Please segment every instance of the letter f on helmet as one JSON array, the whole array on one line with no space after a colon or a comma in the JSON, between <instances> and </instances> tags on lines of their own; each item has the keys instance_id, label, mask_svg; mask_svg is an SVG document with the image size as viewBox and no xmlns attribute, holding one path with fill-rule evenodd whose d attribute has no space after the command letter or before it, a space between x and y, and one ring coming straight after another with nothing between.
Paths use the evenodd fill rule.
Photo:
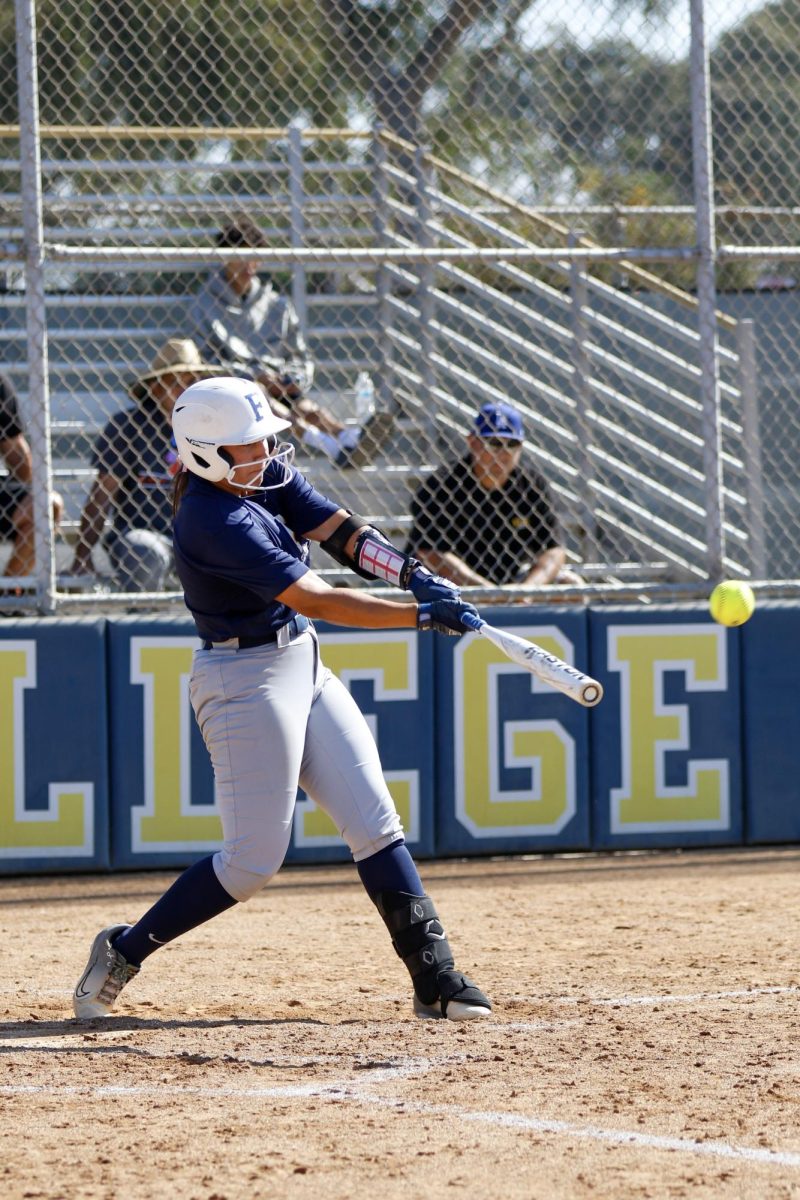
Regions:
<instances>
[{"instance_id":1,"label":"letter f on helmet","mask_svg":"<svg viewBox=\"0 0 800 1200\"><path fill-rule=\"evenodd\" d=\"M253 381L235 377L217 377L192 384L176 401L172 414L172 425L179 457L189 471L212 482L231 481L232 466L229 456L220 452L222 447L233 445L245 445L269 439L289 428L290 424L273 413L259 388ZM281 445L277 451L281 458L281 465L288 468L294 447ZM285 471L279 486L288 481L289 473Z\"/></svg>"},{"instance_id":2,"label":"letter f on helmet","mask_svg":"<svg viewBox=\"0 0 800 1200\"><path fill-rule=\"evenodd\" d=\"M246 398L250 404L253 411L254 416L256 420L261 420L263 415L264 405L263 394L258 391L253 391L246 394Z\"/></svg>"}]
</instances>

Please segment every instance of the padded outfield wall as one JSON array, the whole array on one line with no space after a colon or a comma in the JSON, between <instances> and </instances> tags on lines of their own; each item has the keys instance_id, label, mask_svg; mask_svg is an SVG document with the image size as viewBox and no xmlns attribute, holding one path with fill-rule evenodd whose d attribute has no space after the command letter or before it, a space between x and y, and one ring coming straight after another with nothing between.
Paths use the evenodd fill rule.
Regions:
<instances>
[{"instance_id":1,"label":"padded outfield wall","mask_svg":"<svg viewBox=\"0 0 800 1200\"><path fill-rule=\"evenodd\" d=\"M366 632L319 626L325 661L351 689L377 735L388 783L418 857L800 841L800 696L796 684L800 623L800 605L764 602L744 628L728 631L711 622L704 605L486 610L484 615L590 670L605 685L605 700L594 710L583 709L522 671L474 633L453 639L402 631ZM121 618L5 620L0 627L0 874L150 867L178 868L217 848L221 836L210 766L188 703L187 683L196 637L188 618ZM329 818L300 795L288 862L322 862L348 858Z\"/></svg>"}]
</instances>

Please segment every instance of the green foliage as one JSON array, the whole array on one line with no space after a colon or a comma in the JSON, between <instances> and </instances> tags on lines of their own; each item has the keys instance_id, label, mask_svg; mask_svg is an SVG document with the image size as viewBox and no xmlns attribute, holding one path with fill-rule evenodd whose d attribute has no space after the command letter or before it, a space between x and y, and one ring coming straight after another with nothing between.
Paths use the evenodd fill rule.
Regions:
<instances>
[{"instance_id":1,"label":"green foliage","mask_svg":"<svg viewBox=\"0 0 800 1200\"><path fill-rule=\"evenodd\" d=\"M253 5L242 0L181 0L176 5L143 0L64 0L44 0L38 7L40 105L42 122L51 123L284 125L303 114L312 125L346 124L347 91L330 54L330 40L319 20L317 4L271 0ZM0 67L5 78L13 78L13 12L5 6L0 34L5 50ZM5 87L1 101L3 121L15 120L13 92Z\"/></svg>"},{"instance_id":2,"label":"green foliage","mask_svg":"<svg viewBox=\"0 0 800 1200\"><path fill-rule=\"evenodd\" d=\"M370 121L376 111L397 131L411 131L444 158L530 204L688 204L692 199L691 135L687 62L665 62L616 36L585 46L563 33L541 46L523 36L536 5L523 0L227 0L40 0L38 5L40 109L43 123L284 126L297 119L308 125L343 126ZM711 55L717 196L720 203L795 204L800 188L796 131L800 118L800 0L781 0L759 10L723 36ZM17 122L13 4L0 8L0 121ZM686 239L685 221L655 220L636 224L636 238L651 244ZM254 181L244 169L239 177L209 177L196 185L210 192L247 191ZM156 148L179 163L198 154L197 142L187 140ZM157 143L132 142L120 147L131 161L154 154ZM242 160L270 152L245 140L230 149L231 157ZM132 191L156 191L164 184L144 174L127 178ZM96 147L47 146L49 156L94 154ZM98 180L89 172L81 178L71 175L69 185L90 192ZM666 1L625 0L643 12L662 10ZM345 157L345 147L325 144L324 155ZM181 186L191 192L194 178L187 172Z\"/></svg>"},{"instance_id":3,"label":"green foliage","mask_svg":"<svg viewBox=\"0 0 800 1200\"><path fill-rule=\"evenodd\" d=\"M800 118L800 3L796 0L768 5L723 36L711 59L715 129L715 152L721 195L727 202L734 196L751 205L796 205L800 183L800 159L796 132Z\"/></svg>"}]
</instances>

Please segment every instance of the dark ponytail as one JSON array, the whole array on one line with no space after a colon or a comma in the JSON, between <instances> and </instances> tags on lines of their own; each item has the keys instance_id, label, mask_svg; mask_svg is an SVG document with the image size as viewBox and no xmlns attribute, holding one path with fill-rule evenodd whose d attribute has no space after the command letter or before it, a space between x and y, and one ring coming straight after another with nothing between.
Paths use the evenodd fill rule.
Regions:
<instances>
[{"instance_id":1,"label":"dark ponytail","mask_svg":"<svg viewBox=\"0 0 800 1200\"><path fill-rule=\"evenodd\" d=\"M172 487L172 509L173 519L175 518L189 482L189 473L186 468L182 468L174 477Z\"/></svg>"}]
</instances>

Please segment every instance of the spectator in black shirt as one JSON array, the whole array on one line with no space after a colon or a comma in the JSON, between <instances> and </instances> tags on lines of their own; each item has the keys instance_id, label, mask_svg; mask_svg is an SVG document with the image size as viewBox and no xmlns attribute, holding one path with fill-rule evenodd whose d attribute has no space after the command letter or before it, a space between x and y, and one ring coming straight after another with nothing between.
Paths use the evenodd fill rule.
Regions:
<instances>
[{"instance_id":1,"label":"spectator in black shirt","mask_svg":"<svg viewBox=\"0 0 800 1200\"><path fill-rule=\"evenodd\" d=\"M407 548L431 570L461 586L493 586L509 584L534 587L550 584L581 584L581 578L566 567L566 556L545 480L521 460L524 432L521 416L508 402L485 403L477 415L471 434L467 437L468 453L454 464L445 465L421 484L412 503L413 526Z\"/></svg>"},{"instance_id":2,"label":"spectator in black shirt","mask_svg":"<svg viewBox=\"0 0 800 1200\"><path fill-rule=\"evenodd\" d=\"M30 489L32 480L32 460L30 447L20 421L18 399L11 382L0 375L0 452L8 473L0 479L0 538L14 542L4 573L8 577L30 576L34 571L34 531L32 494ZM59 523L64 504L59 494L51 493L54 525Z\"/></svg>"},{"instance_id":3,"label":"spectator in black shirt","mask_svg":"<svg viewBox=\"0 0 800 1200\"><path fill-rule=\"evenodd\" d=\"M204 364L194 341L173 337L158 351L150 370L130 385L129 394L136 404L113 415L95 442L91 464L98 472L84 506L71 572L77 576L94 572L92 552L104 529L107 513L111 507L111 528L104 541L114 574L112 588L124 592L161 591L172 562L171 526L172 522L171 492L172 478L180 466L172 437L170 416L176 399L193 381L227 373L224 369Z\"/></svg>"}]
</instances>

